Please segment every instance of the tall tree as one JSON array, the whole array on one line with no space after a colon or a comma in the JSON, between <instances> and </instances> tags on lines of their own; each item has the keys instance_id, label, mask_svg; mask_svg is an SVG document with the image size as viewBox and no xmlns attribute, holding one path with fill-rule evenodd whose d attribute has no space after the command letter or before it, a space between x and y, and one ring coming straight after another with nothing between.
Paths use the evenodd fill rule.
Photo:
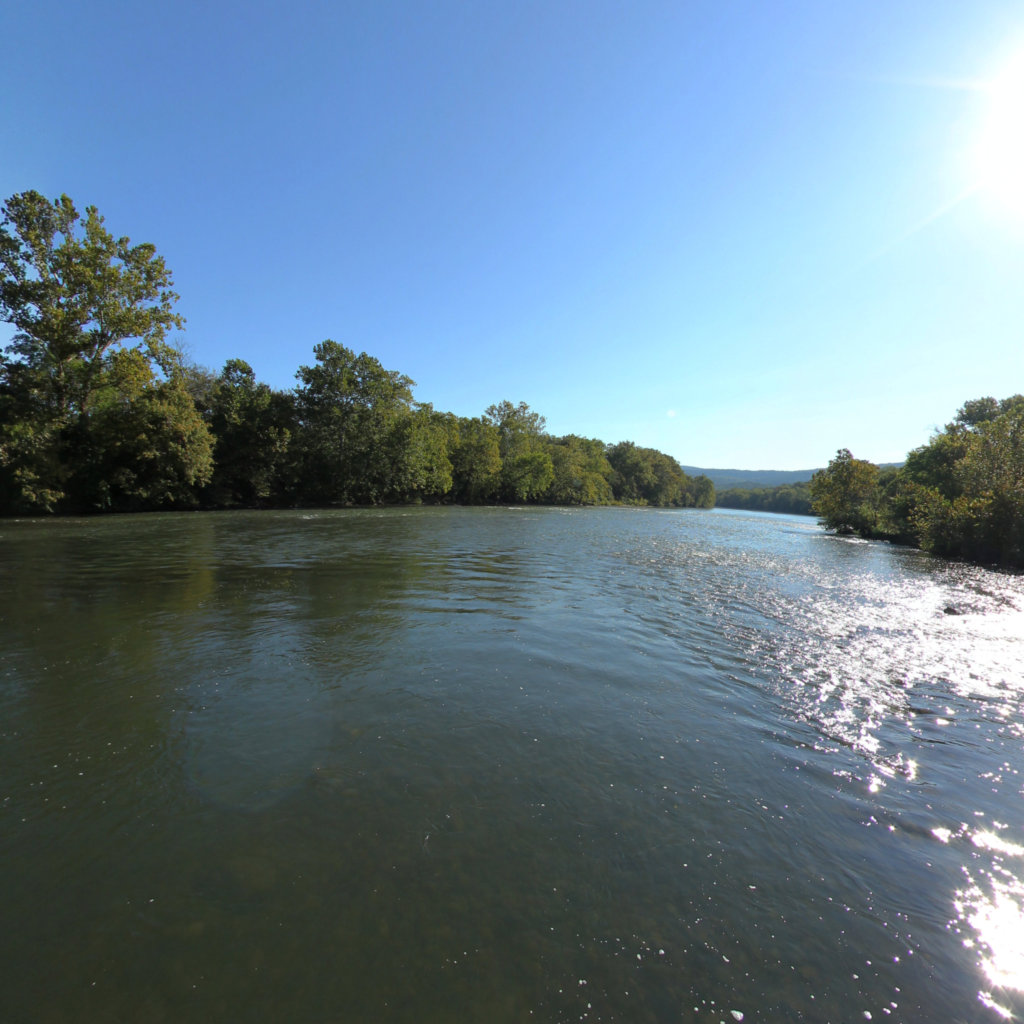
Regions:
<instances>
[{"instance_id":1,"label":"tall tree","mask_svg":"<svg viewBox=\"0 0 1024 1024\"><path fill-rule=\"evenodd\" d=\"M554 476L552 461L544 443L545 417L532 411L524 401L516 405L506 400L487 408L483 420L497 429L501 462L500 479L500 496L507 501L529 501L539 499L552 483Z\"/></svg>"},{"instance_id":2,"label":"tall tree","mask_svg":"<svg viewBox=\"0 0 1024 1024\"><path fill-rule=\"evenodd\" d=\"M412 380L399 372L386 370L376 359L364 353L358 354L338 343L328 339L315 347L316 364L299 368L296 401L299 428L297 442L301 498L317 502L374 503L398 498L405 480L405 449L410 437L406 422L413 412Z\"/></svg>"},{"instance_id":3,"label":"tall tree","mask_svg":"<svg viewBox=\"0 0 1024 1024\"><path fill-rule=\"evenodd\" d=\"M544 499L557 504L574 505L608 504L614 499L610 482L613 470L606 456L603 442L572 435L563 437L549 439L548 450L553 466L553 479Z\"/></svg>"},{"instance_id":4,"label":"tall tree","mask_svg":"<svg viewBox=\"0 0 1024 1024\"><path fill-rule=\"evenodd\" d=\"M608 448L607 457L613 469L612 484L616 499L630 503L682 507L711 507L714 502L714 487L707 477L690 478L682 469L676 459L655 449L640 447L631 442L622 442Z\"/></svg>"},{"instance_id":5,"label":"tall tree","mask_svg":"<svg viewBox=\"0 0 1024 1024\"><path fill-rule=\"evenodd\" d=\"M392 433L394 437L395 469L393 495L398 500L441 499L451 491L453 483L453 467L449 450L451 438L451 416L437 412L428 404L421 404L409 413L399 413Z\"/></svg>"},{"instance_id":6,"label":"tall tree","mask_svg":"<svg viewBox=\"0 0 1024 1024\"><path fill-rule=\"evenodd\" d=\"M213 467L212 440L180 373L163 380L155 376L145 356L135 348L115 351L101 377L102 386L95 391L88 417L81 417L69 431L66 449L69 470L63 507L70 511L134 511L196 505L198 490L210 477Z\"/></svg>"},{"instance_id":7,"label":"tall tree","mask_svg":"<svg viewBox=\"0 0 1024 1024\"><path fill-rule=\"evenodd\" d=\"M52 202L32 190L6 200L0 232L0 318L12 324L16 333L7 354L39 374L43 394L58 419L86 411L111 349L131 339L163 369L169 369L176 353L164 343L168 330L185 322L172 308L177 300L170 271L151 243L132 245L128 237L115 238L107 229L96 207L87 207L84 222L66 194Z\"/></svg>"},{"instance_id":8,"label":"tall tree","mask_svg":"<svg viewBox=\"0 0 1024 1024\"><path fill-rule=\"evenodd\" d=\"M698 508L712 508L715 504L715 488L712 480L703 473L695 477L687 477L688 482L687 486L688 504Z\"/></svg>"},{"instance_id":9,"label":"tall tree","mask_svg":"<svg viewBox=\"0 0 1024 1024\"><path fill-rule=\"evenodd\" d=\"M858 533L863 536L872 536L877 526L878 515L877 500L878 467L867 461L854 458L848 449L840 449L825 470L820 470L813 475L810 485L813 509L827 528L842 534Z\"/></svg>"},{"instance_id":10,"label":"tall tree","mask_svg":"<svg viewBox=\"0 0 1024 1024\"><path fill-rule=\"evenodd\" d=\"M653 465L650 459L651 450L638 447L632 442L624 441L608 448L607 457L613 469L612 482L615 498L628 503L643 504L648 501L648 496L653 493L657 480Z\"/></svg>"},{"instance_id":11,"label":"tall tree","mask_svg":"<svg viewBox=\"0 0 1024 1024\"><path fill-rule=\"evenodd\" d=\"M101 405L109 409L110 389L123 379L123 368L115 368L116 353L130 347L146 365L150 377L133 400L156 400L145 388L157 388L167 398L167 385L181 369L177 351L166 342L167 331L184 323L173 307L177 299L170 271L151 243L132 245L128 237L114 238L95 207L87 207L83 220L67 195L51 202L34 190L12 196L5 202L0 230L0 317L16 329L0 363L0 491L10 507L25 510L51 510L62 503L79 504L67 490L73 478L82 479L81 467L71 460L94 442L90 419ZM182 429L202 448L202 432L182 405L168 423L163 439L149 437L159 455L163 441L170 443ZM180 481L188 486L203 480L205 457L196 449L186 461L199 473L190 480L190 469Z\"/></svg>"},{"instance_id":12,"label":"tall tree","mask_svg":"<svg viewBox=\"0 0 1024 1024\"><path fill-rule=\"evenodd\" d=\"M214 472L208 488L209 500L218 505L256 505L270 500L274 495L291 436L291 402L289 396L273 392L266 384L257 382L252 368L242 359L230 359L203 397L209 406L208 421L216 440Z\"/></svg>"},{"instance_id":13,"label":"tall tree","mask_svg":"<svg viewBox=\"0 0 1024 1024\"><path fill-rule=\"evenodd\" d=\"M943 553L956 553L976 560L1013 565L1024 565L1024 404L1012 404L1007 400L1006 411L982 423L969 435L966 451L955 469L962 493L943 508L934 509L935 523L925 522L924 542L933 550ZM936 542L937 536L947 540L952 533L951 551L946 551L942 542Z\"/></svg>"},{"instance_id":14,"label":"tall tree","mask_svg":"<svg viewBox=\"0 0 1024 1024\"><path fill-rule=\"evenodd\" d=\"M453 495L457 501L472 503L485 502L496 497L500 486L501 460L499 430L494 424L483 419L460 417L449 429L449 447L453 471Z\"/></svg>"}]
</instances>

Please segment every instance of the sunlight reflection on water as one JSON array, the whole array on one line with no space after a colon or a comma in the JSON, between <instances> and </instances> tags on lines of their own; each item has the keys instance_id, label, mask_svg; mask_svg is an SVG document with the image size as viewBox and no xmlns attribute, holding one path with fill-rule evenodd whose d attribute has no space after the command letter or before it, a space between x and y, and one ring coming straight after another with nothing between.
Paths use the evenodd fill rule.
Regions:
<instances>
[{"instance_id":1,"label":"sunlight reflection on water","mask_svg":"<svg viewBox=\"0 0 1024 1024\"><path fill-rule=\"evenodd\" d=\"M949 922L949 928L957 934L964 934L963 946L976 953L978 965L991 986L991 990L979 992L979 999L1005 1019L1013 1017L1011 1010L998 1002L998 990L1024 991L1024 882L1019 875L1024 865L1017 863L1016 874L1005 864L1009 857L1019 862L1024 856L1024 846L1008 841L992 830L971 831L965 822L955 832L947 828L937 828L932 831L942 843L969 841L976 849L993 854L988 862L970 858L963 868L965 883L955 894L954 905L957 917ZM994 822L995 829L1007 827Z\"/></svg>"},{"instance_id":2,"label":"sunlight reflection on water","mask_svg":"<svg viewBox=\"0 0 1024 1024\"><path fill-rule=\"evenodd\" d=\"M828 538L808 519L651 510L425 509L141 518L21 527L0 562L11 583L0 619L0 744L7 937L0 968L21 994L17 1019L146 1019L274 1019L586 1021L987 1020L1024 1011L1024 816L1021 811L1024 580L890 547Z\"/></svg>"},{"instance_id":3,"label":"sunlight reflection on water","mask_svg":"<svg viewBox=\"0 0 1024 1024\"><path fill-rule=\"evenodd\" d=\"M874 769L863 780L870 794L879 794L893 777L919 785L921 768L911 749L921 741L942 744L942 730L980 728L981 722L996 723L996 735L986 741L1001 746L1024 735L1024 617L1019 576L1001 577L959 565L937 579L848 579L836 598L826 578L813 594L787 602L786 617L797 627L769 637L760 634L752 644L778 672L776 687L803 720L814 726L826 744L835 743L860 753ZM1010 1020L1014 1013L1000 1002L1000 992L1024 990L1024 847L993 830L1008 827L994 823L992 829L933 827L932 834L943 843L969 841L973 850L962 866L965 883L952 897L955 918L948 927L964 934L963 945L977 954L977 964L991 987L979 991L979 1000L998 1015ZM1001 757L997 770L978 773L997 789L1005 779L1021 793L1017 768ZM779 600L781 595L765 590L766 600Z\"/></svg>"},{"instance_id":4,"label":"sunlight reflection on water","mask_svg":"<svg viewBox=\"0 0 1024 1024\"><path fill-rule=\"evenodd\" d=\"M979 964L994 991L980 993L981 999L1010 1019L1011 1011L999 1004L997 991L1008 989L1024 992L1024 883L1021 879L1021 859L1024 855L1024 847L1007 841L989 830L971 835L972 844L980 849L989 851L994 855L990 863L979 866L968 865L964 867L966 885L956 893L955 905L959 922L967 924L973 931L975 937L963 940L966 947L977 951ZM1015 858L1016 875L1007 865L1008 858Z\"/></svg>"},{"instance_id":5,"label":"sunlight reflection on water","mask_svg":"<svg viewBox=\"0 0 1024 1024\"><path fill-rule=\"evenodd\" d=\"M956 837L965 885L949 891L950 927L965 933L964 946L977 954L981 1001L998 1015L1008 1014L1006 991L1024 991L1024 847L1001 834L1012 826L981 823L997 805L1023 794L1019 774L1020 740L1024 735L1024 585L1023 577L930 559L920 553L818 535L815 558L773 544L774 525L745 515L748 532L735 548L725 530L708 549L684 540L621 553L645 575L690 591L696 582L706 588L702 603L730 643L748 652L748 666L797 721L814 728L816 753L836 756L833 776L857 785L870 801L865 823L915 835L922 828L945 845ZM663 636L679 627L660 606L636 606ZM690 567L709 562L711 576L706 582ZM700 627L687 617L686 630L691 638ZM1019 819L1011 834L1024 841ZM793 534L815 529L802 521ZM974 819L972 830L958 822Z\"/></svg>"}]
</instances>

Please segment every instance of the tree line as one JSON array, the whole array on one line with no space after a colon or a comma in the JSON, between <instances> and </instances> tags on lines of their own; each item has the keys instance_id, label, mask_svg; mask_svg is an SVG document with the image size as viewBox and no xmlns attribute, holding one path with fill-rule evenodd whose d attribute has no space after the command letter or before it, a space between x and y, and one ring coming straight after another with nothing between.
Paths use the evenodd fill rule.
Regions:
<instances>
[{"instance_id":1,"label":"tree line","mask_svg":"<svg viewBox=\"0 0 1024 1024\"><path fill-rule=\"evenodd\" d=\"M810 484L809 480L768 487L745 488L734 487L716 492L715 503L716 507L762 511L785 514L812 515Z\"/></svg>"},{"instance_id":2,"label":"tree line","mask_svg":"<svg viewBox=\"0 0 1024 1024\"><path fill-rule=\"evenodd\" d=\"M943 556L1014 567L1024 567L1024 396L1018 394L1001 400L985 397L965 402L953 419L926 444L910 452L903 467L882 469L872 463L854 458L848 449L840 449L827 468L815 474L811 481L812 507L825 526L837 532L909 544Z\"/></svg>"},{"instance_id":3,"label":"tree line","mask_svg":"<svg viewBox=\"0 0 1024 1024\"><path fill-rule=\"evenodd\" d=\"M312 363L298 367L295 388L278 391L259 381L243 359L230 359L219 373L190 364L168 339L169 331L183 329L171 273L153 245L111 235L95 206L80 215L67 195L53 202L30 190L7 199L0 229L0 319L14 326L13 339L0 356L0 514L28 514L228 507L371 504L412 502L601 504L620 503L674 507L712 507L715 490L709 478L688 476L669 455L625 441L614 445L575 435L551 436L544 418L524 403L498 402L476 417L461 417L413 400L413 380L330 339L314 346Z\"/></svg>"}]
</instances>

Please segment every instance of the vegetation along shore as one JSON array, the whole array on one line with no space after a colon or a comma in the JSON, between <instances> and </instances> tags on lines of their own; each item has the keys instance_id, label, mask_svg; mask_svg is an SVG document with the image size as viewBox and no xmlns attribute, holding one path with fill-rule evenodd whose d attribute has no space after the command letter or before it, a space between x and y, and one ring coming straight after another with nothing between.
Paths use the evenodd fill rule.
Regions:
<instances>
[{"instance_id":1,"label":"vegetation along shore","mask_svg":"<svg viewBox=\"0 0 1024 1024\"><path fill-rule=\"evenodd\" d=\"M412 379L330 339L315 346L313 363L298 367L296 388L280 392L258 381L247 362L232 358L218 374L188 363L167 334L183 327L170 272L154 246L112 236L94 206L81 217L68 196L52 202L31 191L6 200L0 234L0 318L14 326L14 338L0 359L0 514L27 514L257 506L396 503L418 501L608 504L615 502L672 507L712 507L715 489L708 478L687 476L673 457L626 441L614 444L573 435L554 437L545 432L545 419L523 403L497 402L478 417L461 417L413 400Z\"/></svg>"},{"instance_id":2,"label":"vegetation along shore","mask_svg":"<svg viewBox=\"0 0 1024 1024\"><path fill-rule=\"evenodd\" d=\"M522 402L498 401L477 417L457 416L413 399L413 380L331 339L315 345L313 363L298 367L294 389L278 391L259 381L244 359L230 359L219 373L191 364L167 335L184 327L170 271L153 245L111 235L95 206L81 216L67 195L52 202L32 190L8 198L0 230L0 318L15 329L0 359L0 514L87 513L105 511L412 502L610 504L708 508L717 502L711 479L687 474L673 456L634 444L546 433L544 417ZM1024 396L986 398L966 402L954 420L898 467L878 467L843 450L809 481L758 489L731 488L718 496L719 506L817 514L831 530L914 545L937 554L1011 566L1024 566Z\"/></svg>"}]
</instances>

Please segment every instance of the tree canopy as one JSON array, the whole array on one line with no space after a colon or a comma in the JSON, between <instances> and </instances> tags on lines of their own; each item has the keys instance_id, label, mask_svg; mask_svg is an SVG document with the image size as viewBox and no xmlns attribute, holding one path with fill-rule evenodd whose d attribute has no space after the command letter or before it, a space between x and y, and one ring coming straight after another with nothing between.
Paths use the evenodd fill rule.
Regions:
<instances>
[{"instance_id":1,"label":"tree canopy","mask_svg":"<svg viewBox=\"0 0 1024 1024\"><path fill-rule=\"evenodd\" d=\"M813 508L828 528L840 533L870 533L878 522L875 496L879 473L878 467L867 461L855 459L848 449L840 449L825 470L814 473L810 485Z\"/></svg>"},{"instance_id":2,"label":"tree canopy","mask_svg":"<svg viewBox=\"0 0 1024 1024\"><path fill-rule=\"evenodd\" d=\"M0 499L6 508L20 511L83 510L102 508L165 507L206 482L212 469L212 436L185 390L180 353L166 341L168 331L185 323L173 309L177 298L170 272L151 243L132 245L129 238L112 236L95 207L87 207L84 220L66 195L52 202L32 190L6 200L0 225L0 318L15 327L13 338L0 359Z\"/></svg>"},{"instance_id":3,"label":"tree canopy","mask_svg":"<svg viewBox=\"0 0 1024 1024\"><path fill-rule=\"evenodd\" d=\"M498 401L477 417L455 416L414 400L412 379L332 339L313 346L313 361L298 368L295 387L281 392L261 383L244 359L229 359L219 374L186 362L170 335L184 328L170 271L154 245L111 234L95 206L80 214L67 195L51 201L30 190L5 201L0 222L0 318L15 329L0 357L0 514L177 508L432 501L642 505L708 508L715 503L714 486L706 476L689 477L673 456L626 440L612 444L573 434L556 437L545 432L545 418L524 402ZM1024 567L1024 395L986 396L965 402L945 428L909 454L903 467L881 469L843 449L807 484L720 495L722 505L804 512L809 505L828 529L911 544L942 555Z\"/></svg>"},{"instance_id":4,"label":"tree canopy","mask_svg":"<svg viewBox=\"0 0 1024 1024\"><path fill-rule=\"evenodd\" d=\"M910 452L903 467L883 472L841 450L830 466L811 481L814 509L828 528L911 544L940 555L1011 566L1024 566L1024 396L1014 395L1000 401L988 396L965 402L952 421L926 444Z\"/></svg>"},{"instance_id":5,"label":"tree canopy","mask_svg":"<svg viewBox=\"0 0 1024 1024\"><path fill-rule=\"evenodd\" d=\"M313 360L297 369L295 388L279 392L258 381L252 367L241 358L229 359L219 373L187 363L169 335L184 328L169 269L153 245L111 235L95 206L80 215L67 195L51 202L34 191L8 198L0 231L0 317L14 327L13 338L0 357L0 513L21 513L424 501L596 504L613 503L711 507L715 493L709 479L688 477L672 456L625 442L610 446L597 439L546 434L544 417L524 402L498 401L477 417L455 416L414 400L412 379L330 338L313 346Z\"/></svg>"},{"instance_id":6,"label":"tree canopy","mask_svg":"<svg viewBox=\"0 0 1024 1024\"><path fill-rule=\"evenodd\" d=\"M715 492L715 503L716 507L772 512L774 513L812 515L811 502L810 481L803 481L768 487L732 487L725 490Z\"/></svg>"}]
</instances>

